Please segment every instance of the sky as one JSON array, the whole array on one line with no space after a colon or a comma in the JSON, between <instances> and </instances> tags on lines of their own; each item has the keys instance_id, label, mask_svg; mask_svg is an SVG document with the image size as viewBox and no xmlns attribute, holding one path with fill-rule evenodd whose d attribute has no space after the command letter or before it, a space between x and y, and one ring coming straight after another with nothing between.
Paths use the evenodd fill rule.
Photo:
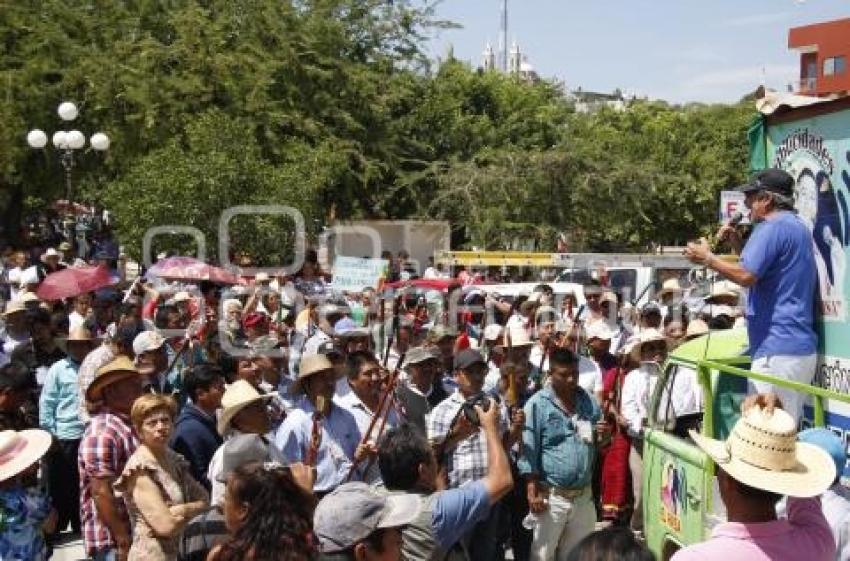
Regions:
<instances>
[{"instance_id":1,"label":"sky","mask_svg":"<svg viewBox=\"0 0 850 561\"><path fill-rule=\"evenodd\" d=\"M735 102L761 84L782 91L799 76L799 55L787 48L789 28L797 26L850 17L850 0L509 0L509 42L516 41L541 76L561 80L571 89L610 92L617 88L643 96L677 103L694 102ZM443 56L451 45L456 57L480 67L484 47L488 40L497 48L501 0L443 0L438 9L438 17L463 25L461 29L441 31L432 38L430 48L433 57Z\"/></svg>"}]
</instances>

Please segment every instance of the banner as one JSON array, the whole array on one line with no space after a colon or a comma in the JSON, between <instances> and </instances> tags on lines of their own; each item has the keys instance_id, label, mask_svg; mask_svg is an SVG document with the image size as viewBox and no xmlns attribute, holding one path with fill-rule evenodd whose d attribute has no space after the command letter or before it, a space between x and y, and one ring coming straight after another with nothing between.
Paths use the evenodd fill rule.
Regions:
<instances>
[{"instance_id":1,"label":"banner","mask_svg":"<svg viewBox=\"0 0 850 561\"><path fill-rule=\"evenodd\" d=\"M744 203L745 197L744 193L737 191L721 191L719 219L721 224L727 223L736 212L740 212L744 217L739 224L749 224L750 211L746 207Z\"/></svg>"},{"instance_id":2,"label":"banner","mask_svg":"<svg viewBox=\"0 0 850 561\"><path fill-rule=\"evenodd\" d=\"M359 292L368 287L377 289L382 279L386 279L389 264L387 260L379 259L371 259L342 256L337 256L334 261L333 270L332 288L338 291Z\"/></svg>"}]
</instances>

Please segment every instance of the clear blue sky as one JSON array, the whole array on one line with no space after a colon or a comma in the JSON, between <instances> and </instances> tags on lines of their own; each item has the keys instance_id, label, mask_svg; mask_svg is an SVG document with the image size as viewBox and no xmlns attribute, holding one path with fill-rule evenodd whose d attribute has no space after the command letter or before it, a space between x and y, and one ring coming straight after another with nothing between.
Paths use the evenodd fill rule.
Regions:
<instances>
[{"instance_id":1,"label":"clear blue sky","mask_svg":"<svg viewBox=\"0 0 850 561\"><path fill-rule=\"evenodd\" d=\"M782 90L798 76L798 55L787 48L788 31L791 27L850 16L850 1L842 0L509 0L510 25L509 43L516 39L532 64L543 77L554 77L565 82L569 88L581 87L586 90L609 92L616 88L674 102L733 102L764 82L770 87ZM481 54L488 39L497 48L501 0L443 0L438 15L459 24L464 28L442 32L433 38L431 48L433 56L441 56L451 44L457 58L480 65Z\"/></svg>"}]
</instances>

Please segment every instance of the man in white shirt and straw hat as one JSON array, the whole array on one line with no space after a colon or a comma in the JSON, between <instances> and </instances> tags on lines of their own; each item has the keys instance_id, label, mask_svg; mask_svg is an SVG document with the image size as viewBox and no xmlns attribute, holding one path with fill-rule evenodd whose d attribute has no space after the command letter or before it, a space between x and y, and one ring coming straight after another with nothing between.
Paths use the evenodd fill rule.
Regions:
<instances>
[{"instance_id":1,"label":"man in white shirt and straw hat","mask_svg":"<svg viewBox=\"0 0 850 561\"><path fill-rule=\"evenodd\" d=\"M831 486L836 476L836 466L830 455L816 445L797 441L796 423L793 417L780 408L779 399L773 394L757 394L749 397L742 405L742 415L726 441L714 440L691 430L693 441L716 463L719 491L726 508L729 521L714 528L711 538L704 542L687 547L674 554L671 561L834 561L836 547L831 530L821 510L819 496ZM787 496L787 519L777 519L776 505L783 496Z\"/></svg>"},{"instance_id":2,"label":"man in white shirt and straw hat","mask_svg":"<svg viewBox=\"0 0 850 561\"><path fill-rule=\"evenodd\" d=\"M282 462L282 458L270 441L267 436L271 428L271 421L267 408L268 401L277 396L276 392L262 394L246 380L238 380L228 386L222 396L220 413L217 424L218 433L226 439L212 457L208 470L208 478L211 483L211 505L220 503L224 494L225 486L221 476L224 470L223 459L228 442L233 436L241 434L255 434L260 436L263 442L268 448L272 461Z\"/></svg>"}]
</instances>

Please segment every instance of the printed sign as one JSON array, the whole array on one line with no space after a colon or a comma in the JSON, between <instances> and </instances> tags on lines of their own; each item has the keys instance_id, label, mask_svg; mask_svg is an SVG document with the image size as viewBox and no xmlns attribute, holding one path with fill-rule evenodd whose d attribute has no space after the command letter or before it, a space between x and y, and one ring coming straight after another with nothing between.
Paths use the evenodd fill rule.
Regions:
<instances>
[{"instance_id":1,"label":"printed sign","mask_svg":"<svg viewBox=\"0 0 850 561\"><path fill-rule=\"evenodd\" d=\"M678 465L668 458L663 464L662 475L662 484L660 489L661 499L661 510L660 521L666 526L677 532L681 532L682 526L681 517L687 508L686 496L687 490L687 484L684 466Z\"/></svg>"},{"instance_id":2,"label":"printed sign","mask_svg":"<svg viewBox=\"0 0 850 561\"><path fill-rule=\"evenodd\" d=\"M850 112L844 112L831 119L818 122L813 119L797 121L792 125L772 128L769 135L773 166L787 170L795 179L795 205L800 216L812 231L816 266L818 270L820 315L825 322L845 322L847 316L846 287L846 250L850 242L850 215L847 201L850 178L847 174L847 159L850 154L850 142L845 129L850 121Z\"/></svg>"},{"instance_id":3,"label":"printed sign","mask_svg":"<svg viewBox=\"0 0 850 561\"><path fill-rule=\"evenodd\" d=\"M750 211L746 207L744 203L745 197L744 193L737 191L721 191L720 204L720 210L719 215L721 224L727 223L735 213L739 212L744 216L739 224L750 224Z\"/></svg>"},{"instance_id":4,"label":"printed sign","mask_svg":"<svg viewBox=\"0 0 850 561\"><path fill-rule=\"evenodd\" d=\"M337 256L334 261L332 286L335 291L359 292L368 287L377 289L381 280L386 279L388 268L388 261L381 259L370 259L342 256Z\"/></svg>"}]
</instances>

